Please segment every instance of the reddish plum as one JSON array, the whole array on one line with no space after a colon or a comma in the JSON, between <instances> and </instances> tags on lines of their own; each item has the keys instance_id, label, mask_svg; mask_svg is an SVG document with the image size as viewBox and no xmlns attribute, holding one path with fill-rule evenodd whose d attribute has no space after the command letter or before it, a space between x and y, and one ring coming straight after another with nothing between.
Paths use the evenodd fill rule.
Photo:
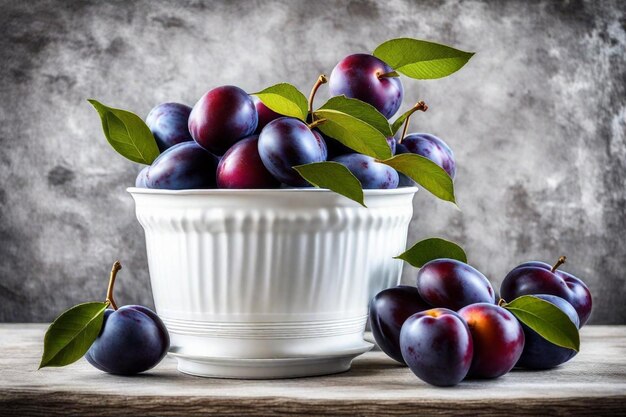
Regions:
<instances>
[{"instance_id":1,"label":"reddish plum","mask_svg":"<svg viewBox=\"0 0 626 417\"><path fill-rule=\"evenodd\" d=\"M480 378L496 378L507 373L514 367L521 355L524 347L524 333L520 324L513 314L501 307L490 303L477 303L462 308L458 313L466 321L471 333L474 345L474 353L471 367L469 372L469 376Z\"/></svg>"},{"instance_id":2,"label":"reddish plum","mask_svg":"<svg viewBox=\"0 0 626 417\"><path fill-rule=\"evenodd\" d=\"M258 149L258 136L256 135L242 140L233 145L220 160L217 169L217 184L219 188L234 188L243 189L266 188L276 188L280 186L280 182L266 169L261 160Z\"/></svg>"},{"instance_id":3,"label":"reddish plum","mask_svg":"<svg viewBox=\"0 0 626 417\"><path fill-rule=\"evenodd\" d=\"M336 96L343 95L363 101L372 105L387 118L392 117L400 107L403 97L403 88L400 78L386 75L392 73L393 69L376 57L366 54L354 54L346 57L337 64L330 75L329 88L331 95Z\"/></svg>"},{"instance_id":4,"label":"reddish plum","mask_svg":"<svg viewBox=\"0 0 626 417\"><path fill-rule=\"evenodd\" d=\"M258 116L254 102L246 92L236 86L223 86L212 89L203 95L193 108L189 117L188 126L191 135L199 145L216 155L223 155L233 144L242 139L254 133L258 123Z\"/></svg>"},{"instance_id":5,"label":"reddish plum","mask_svg":"<svg viewBox=\"0 0 626 417\"><path fill-rule=\"evenodd\" d=\"M259 134L266 125L272 121L276 119L284 116L280 114L275 112L267 107L259 98L255 96L251 96L255 106L258 116L258 123L254 134Z\"/></svg>"}]
</instances>

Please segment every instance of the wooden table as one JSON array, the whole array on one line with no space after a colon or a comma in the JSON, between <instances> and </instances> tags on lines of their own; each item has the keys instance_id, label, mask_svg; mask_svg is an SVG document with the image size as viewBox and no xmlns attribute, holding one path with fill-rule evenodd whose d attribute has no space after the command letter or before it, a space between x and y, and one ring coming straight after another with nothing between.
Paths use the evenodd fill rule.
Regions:
<instances>
[{"instance_id":1,"label":"wooden table","mask_svg":"<svg viewBox=\"0 0 626 417\"><path fill-rule=\"evenodd\" d=\"M356 358L350 372L330 376L284 380L253 381L209 379L188 376L178 373L174 359L167 358L155 369L146 374L133 377L121 377L105 374L93 368L84 360L65 368L47 368L37 371L46 326L39 324L0 324L0 416L67 416L74 415L107 416L132 415L136 417L158 415L277 415L281 414L364 415L445 415L474 414L499 416L512 415L626 415L626 326L588 326L583 329L581 353L567 364L550 371L514 371L499 379L466 381L453 388L439 388L428 385L419 380L406 368L399 366L377 350Z\"/></svg>"}]
</instances>

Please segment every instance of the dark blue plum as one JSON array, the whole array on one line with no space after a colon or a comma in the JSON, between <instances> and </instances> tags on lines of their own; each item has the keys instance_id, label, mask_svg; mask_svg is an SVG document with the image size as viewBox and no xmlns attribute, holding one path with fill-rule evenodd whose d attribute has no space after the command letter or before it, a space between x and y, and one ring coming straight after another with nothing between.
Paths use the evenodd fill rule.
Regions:
<instances>
[{"instance_id":1,"label":"dark blue plum","mask_svg":"<svg viewBox=\"0 0 626 417\"><path fill-rule=\"evenodd\" d=\"M326 145L320 134L314 134L304 122L294 118L282 117L271 122L263 129L259 137L258 148L263 164L272 175L285 184L296 187L305 187L311 185L303 179L292 166L325 161L327 154Z\"/></svg>"},{"instance_id":2,"label":"dark blue plum","mask_svg":"<svg viewBox=\"0 0 626 417\"><path fill-rule=\"evenodd\" d=\"M185 189L193 189L216 188L216 172L218 163L218 159L213 155L192 141L193 142L183 142L168 149L155 160L148 171L147 175L146 184L147 188L168 189L176 190Z\"/></svg>"},{"instance_id":3,"label":"dark blue plum","mask_svg":"<svg viewBox=\"0 0 626 417\"><path fill-rule=\"evenodd\" d=\"M151 166L145 166L139 173L136 178L135 185L135 187L142 188L147 188L147 183L146 185L148 171L150 167Z\"/></svg>"},{"instance_id":4,"label":"dark blue plum","mask_svg":"<svg viewBox=\"0 0 626 417\"><path fill-rule=\"evenodd\" d=\"M244 189L259 189L278 188L280 183L265 167L262 162L258 150L258 136L255 135L238 142L229 149L219 162L217 170L217 184L219 188Z\"/></svg>"},{"instance_id":5,"label":"dark blue plum","mask_svg":"<svg viewBox=\"0 0 626 417\"><path fill-rule=\"evenodd\" d=\"M420 155L429 159L441 167L454 179L456 171L456 165L453 153L450 147L441 139L431 134L425 133L413 133L404 137L399 145L403 146L395 153L412 153Z\"/></svg>"},{"instance_id":6,"label":"dark blue plum","mask_svg":"<svg viewBox=\"0 0 626 417\"><path fill-rule=\"evenodd\" d=\"M398 171L399 178L399 182L398 187L413 187L418 186L416 182L404 174L399 172ZM396 141L395 151L394 155L397 155L407 153L411 153L403 144Z\"/></svg>"},{"instance_id":7,"label":"dark blue plum","mask_svg":"<svg viewBox=\"0 0 626 417\"><path fill-rule=\"evenodd\" d=\"M106 309L101 333L85 355L88 362L98 369L109 373L121 375L133 375L150 369L157 365L166 354L170 344L168 332L160 318L151 310L142 306L131 305L122 307L117 310Z\"/></svg>"},{"instance_id":8,"label":"dark blue plum","mask_svg":"<svg viewBox=\"0 0 626 417\"><path fill-rule=\"evenodd\" d=\"M189 118L188 127L192 137L202 147L216 155L222 155L236 142L253 134L258 124L258 116L254 101L244 90L234 86L223 86L212 89L203 95L193 108Z\"/></svg>"},{"instance_id":9,"label":"dark blue plum","mask_svg":"<svg viewBox=\"0 0 626 417\"><path fill-rule=\"evenodd\" d=\"M251 96L256 108L258 116L258 122L255 134L259 135L263 128L272 121L278 118L284 117L285 116L275 112L267 107L259 98L255 96Z\"/></svg>"},{"instance_id":10,"label":"dark blue plum","mask_svg":"<svg viewBox=\"0 0 626 417\"><path fill-rule=\"evenodd\" d=\"M186 105L178 103L162 103L153 108L147 116L146 123L150 129L155 139L159 149L162 152L174 145L183 142L193 140L188 128L188 121L192 108Z\"/></svg>"},{"instance_id":11,"label":"dark blue plum","mask_svg":"<svg viewBox=\"0 0 626 417\"><path fill-rule=\"evenodd\" d=\"M472 337L466 323L456 312L443 308L436 308L417 313L409 317L403 324L400 335L400 345L403 359L415 375L426 382L438 386L450 386L458 384L467 374L471 366L474 350Z\"/></svg>"},{"instance_id":12,"label":"dark blue plum","mask_svg":"<svg viewBox=\"0 0 626 417\"><path fill-rule=\"evenodd\" d=\"M395 137L391 136L391 137L386 138L388 144L390 148L392 155L396 155L396 151L397 141Z\"/></svg>"},{"instance_id":13,"label":"dark blue plum","mask_svg":"<svg viewBox=\"0 0 626 417\"><path fill-rule=\"evenodd\" d=\"M342 143L333 138L327 136L321 133L320 134L324 139L327 146L328 155L328 159L332 159L339 156L355 152L355 151L342 144ZM316 131L316 129L313 130Z\"/></svg>"},{"instance_id":14,"label":"dark blue plum","mask_svg":"<svg viewBox=\"0 0 626 417\"><path fill-rule=\"evenodd\" d=\"M550 369L568 361L575 356L577 352L575 350L564 348L549 342L525 324L521 323L525 336L525 343L523 353L515 366L533 369ZM572 305L562 298L554 295L538 294L535 296L551 303L556 306L567 315L574 324L579 328L579 317Z\"/></svg>"},{"instance_id":15,"label":"dark blue plum","mask_svg":"<svg viewBox=\"0 0 626 417\"><path fill-rule=\"evenodd\" d=\"M372 333L376 342L380 349L393 359L403 364L405 363L400 349L400 331L405 320L412 315L418 312L433 308L422 300L415 286L400 285L396 287L386 289L380 292L370 301L369 308L369 316Z\"/></svg>"},{"instance_id":16,"label":"dark blue plum","mask_svg":"<svg viewBox=\"0 0 626 417\"><path fill-rule=\"evenodd\" d=\"M364 54L355 54L346 57L337 64L330 75L329 84L329 90L332 96L344 95L348 97L358 99L372 105L388 119L395 114L401 105L403 97L403 87L399 77L379 77L394 70L386 64L372 55Z\"/></svg>"},{"instance_id":17,"label":"dark blue plum","mask_svg":"<svg viewBox=\"0 0 626 417\"><path fill-rule=\"evenodd\" d=\"M385 164L378 162L373 158L366 155L355 153L351 153L334 158L333 161L340 163L348 168L351 172L361 183L363 189L392 189L397 188L399 179L397 171Z\"/></svg>"}]
</instances>

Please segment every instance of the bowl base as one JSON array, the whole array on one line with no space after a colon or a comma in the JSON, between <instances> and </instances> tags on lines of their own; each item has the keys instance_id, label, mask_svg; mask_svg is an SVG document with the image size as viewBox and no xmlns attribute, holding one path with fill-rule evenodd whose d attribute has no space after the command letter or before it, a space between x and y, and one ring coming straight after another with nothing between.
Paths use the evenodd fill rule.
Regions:
<instances>
[{"instance_id":1,"label":"bowl base","mask_svg":"<svg viewBox=\"0 0 626 417\"><path fill-rule=\"evenodd\" d=\"M255 359L222 358L210 357L190 356L180 353L168 353L178 360L178 370L183 373L195 376L215 378L240 379L278 379L317 376L339 373L349 371L353 358L368 351L374 346L370 343L364 342L362 346L346 351L320 356L285 358Z\"/></svg>"}]
</instances>

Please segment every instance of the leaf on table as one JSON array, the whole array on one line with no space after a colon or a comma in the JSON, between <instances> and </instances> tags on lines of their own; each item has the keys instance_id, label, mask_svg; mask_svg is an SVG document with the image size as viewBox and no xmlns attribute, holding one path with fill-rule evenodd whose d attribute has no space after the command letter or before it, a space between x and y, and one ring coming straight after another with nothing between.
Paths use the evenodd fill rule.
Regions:
<instances>
[{"instance_id":1,"label":"leaf on table","mask_svg":"<svg viewBox=\"0 0 626 417\"><path fill-rule=\"evenodd\" d=\"M74 306L60 315L49 327L44 338L44 350L39 367L58 367L70 364L78 360L85 354L96 339L102 327L104 314L108 304L104 302L89 302Z\"/></svg>"}]
</instances>

